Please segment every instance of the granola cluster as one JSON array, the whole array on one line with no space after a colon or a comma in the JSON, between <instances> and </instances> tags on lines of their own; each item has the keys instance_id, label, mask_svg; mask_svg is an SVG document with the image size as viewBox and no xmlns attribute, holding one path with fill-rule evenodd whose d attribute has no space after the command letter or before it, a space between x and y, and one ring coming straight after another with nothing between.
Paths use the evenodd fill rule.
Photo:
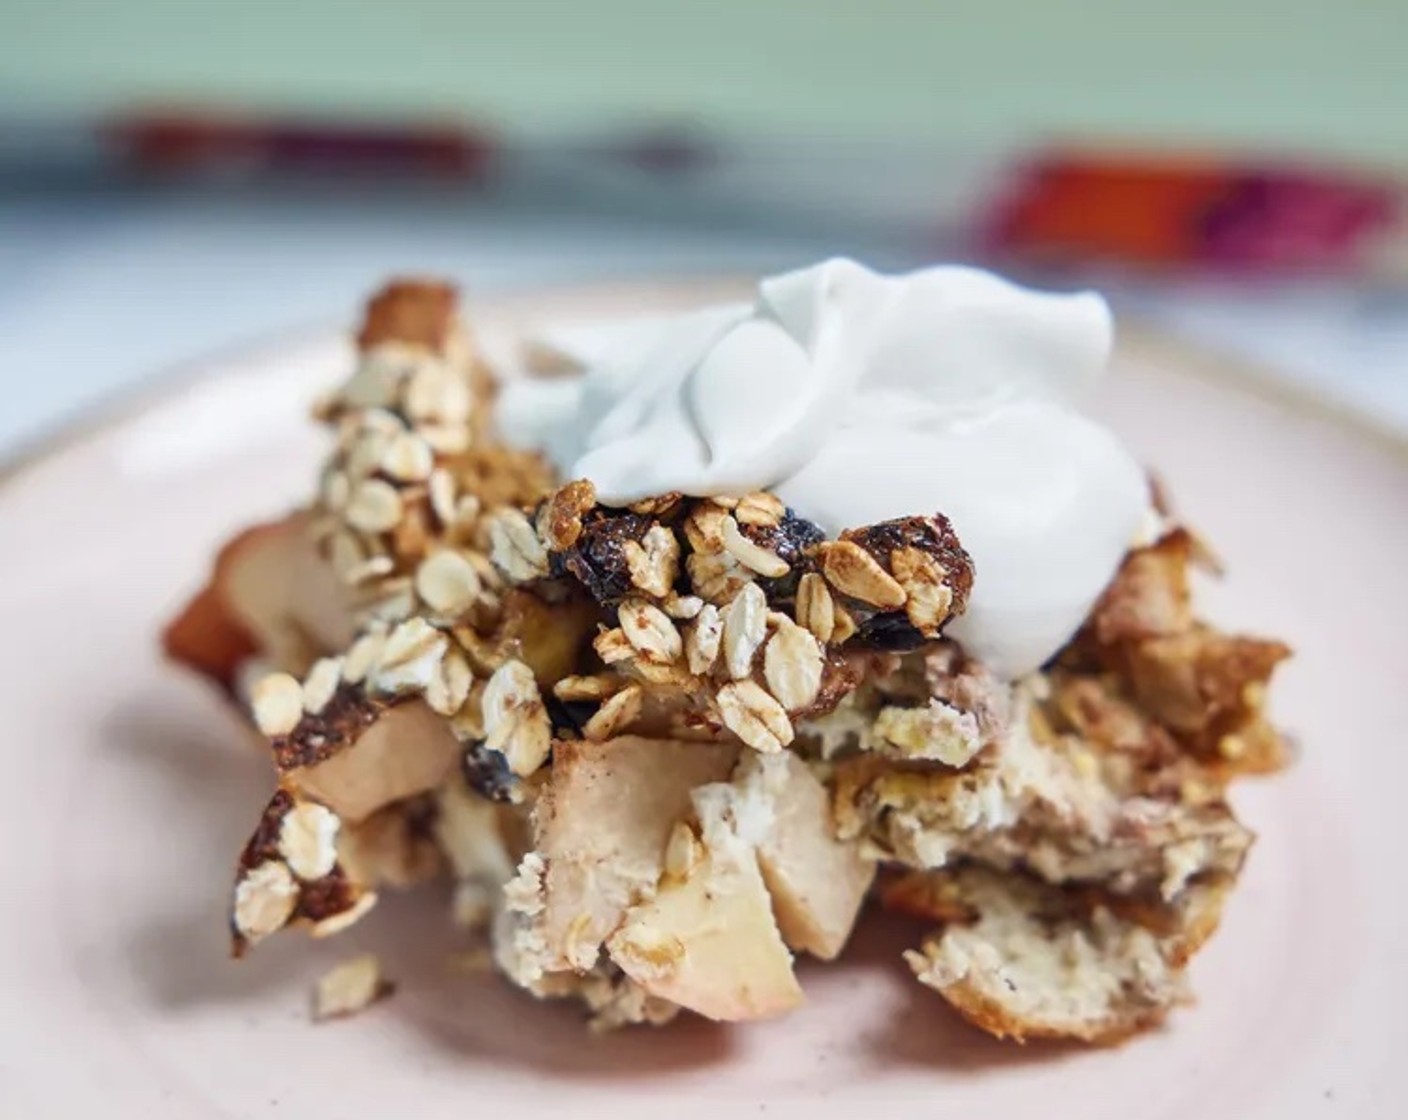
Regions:
<instances>
[{"instance_id":1,"label":"granola cluster","mask_svg":"<svg viewBox=\"0 0 1408 1120\"><path fill-rule=\"evenodd\" d=\"M279 785L239 860L230 918L237 953L290 924L324 937L357 922L386 890L443 874L455 881L454 921L486 934L495 966L535 995L580 998L598 1026L667 1021L683 1008L721 1020L780 1014L800 1001L791 954L839 955L868 897L936 929L909 960L917 976L980 1026L997 1034L1109 1040L1155 1022L1181 997L1183 965L1210 932L1252 840L1223 799L1232 777L1282 766L1285 746L1263 713L1268 677L1289 651L1281 643L1224 634L1194 616L1188 573L1207 556L1192 534L1174 525L1130 556L1080 633L1045 670L1012 685L943 636L980 577L947 518L934 510L829 536L769 492L697 497L667 493L622 508L602 504L589 480L558 481L540 456L498 443L492 425L494 381L457 318L454 291L439 283L392 283L369 304L354 375L316 407L335 442L308 509L237 536L221 553L210 583L166 632L167 651L242 698L275 763ZM374 962L357 961L325 984L319 1015L345 1014L386 992Z\"/></svg>"}]
</instances>

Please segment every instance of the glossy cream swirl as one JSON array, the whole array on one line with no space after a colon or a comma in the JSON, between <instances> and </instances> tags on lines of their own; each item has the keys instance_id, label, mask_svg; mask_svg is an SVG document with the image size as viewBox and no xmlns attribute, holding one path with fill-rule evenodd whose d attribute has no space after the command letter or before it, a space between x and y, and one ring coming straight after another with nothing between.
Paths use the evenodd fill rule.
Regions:
<instances>
[{"instance_id":1,"label":"glossy cream swirl","mask_svg":"<svg viewBox=\"0 0 1408 1120\"><path fill-rule=\"evenodd\" d=\"M1000 674L1015 678L1041 665L1075 632L1140 530L1150 501L1144 471L1111 433L1076 410L1106 369L1113 334L1108 306L1097 294L1039 294L977 269L945 265L899 276L881 276L845 259L762 280L755 302L545 338L586 370L580 378L509 383L499 419L507 439L546 449L565 477L592 479L603 502L618 504L673 490L699 496L769 489L830 533L890 518L938 511L948 515L974 561L976 578L967 611L947 632Z\"/></svg>"}]
</instances>

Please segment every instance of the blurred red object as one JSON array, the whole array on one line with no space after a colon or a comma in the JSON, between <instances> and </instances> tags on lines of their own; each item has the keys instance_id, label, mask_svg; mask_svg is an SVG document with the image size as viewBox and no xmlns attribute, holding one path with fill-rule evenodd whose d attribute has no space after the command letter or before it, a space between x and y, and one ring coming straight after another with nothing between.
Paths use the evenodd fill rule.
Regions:
<instances>
[{"instance_id":1,"label":"blurred red object","mask_svg":"<svg viewBox=\"0 0 1408 1120\"><path fill-rule=\"evenodd\" d=\"M254 173L291 171L397 173L472 180L484 174L498 146L492 135L453 125L352 124L291 120L247 119L230 116L203 116L177 112L133 115L112 120L100 130L103 139L125 168L157 173Z\"/></svg>"},{"instance_id":2,"label":"blurred red object","mask_svg":"<svg viewBox=\"0 0 1408 1120\"><path fill-rule=\"evenodd\" d=\"M1018 171L1011 190L986 231L986 246L996 252L1057 261L1114 260L1154 266L1203 265L1260 270L1343 270L1362 263L1362 257L1402 216L1401 191L1389 184L1342 173L1194 158L1084 155L1061 152L1037 158Z\"/></svg>"}]
</instances>

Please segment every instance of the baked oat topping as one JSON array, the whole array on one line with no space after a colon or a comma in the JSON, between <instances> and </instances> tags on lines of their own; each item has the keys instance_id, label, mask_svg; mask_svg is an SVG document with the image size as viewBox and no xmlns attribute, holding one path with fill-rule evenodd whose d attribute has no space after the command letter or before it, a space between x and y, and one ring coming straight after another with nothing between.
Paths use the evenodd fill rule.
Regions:
<instances>
[{"instance_id":1,"label":"baked oat topping","mask_svg":"<svg viewBox=\"0 0 1408 1120\"><path fill-rule=\"evenodd\" d=\"M196 629L221 634L219 651L172 646L227 683L252 676L255 656L275 671L250 688L250 712L269 741L282 781L242 856L230 912L237 951L290 924L329 937L361 919L384 890L448 873L458 922L489 929L496 964L535 995L577 997L600 1026L667 1021L684 1006L723 1019L786 1011L799 997L787 947L830 959L842 948L879 862L887 868L881 899L939 927L910 962L922 981L993 1033L1105 1039L1155 1022L1178 996L1187 959L1210 933L1251 842L1223 797L1232 775L1282 765L1285 745L1265 717L1266 681L1288 651L1279 643L1224 634L1196 619L1186 572L1203 553L1189 532L1176 528L1130 553L1081 633L1050 666L1013 689L941 635L973 590L974 565L942 515L913 516L827 535L767 491L695 499L675 492L607 508L586 479L554 486L543 459L493 442L492 385L456 319L451 290L412 284L387 291L369 311L357 372L319 407L337 440L297 534L318 564L299 598L328 589L323 616L279 607L252 623L224 620L220 586L207 589ZM363 960L324 1001L325 1009L364 1007L380 973ZM653 814L648 835L629 859L609 847ZM533 850L552 820L553 850ZM703 919L726 913L721 933Z\"/></svg>"},{"instance_id":2,"label":"baked oat topping","mask_svg":"<svg viewBox=\"0 0 1408 1120\"><path fill-rule=\"evenodd\" d=\"M486 747L503 755L513 773L522 776L530 775L546 761L551 745L551 725L536 682L530 669L522 661L512 660L504 663L490 678L482 699Z\"/></svg>"},{"instance_id":3,"label":"baked oat topping","mask_svg":"<svg viewBox=\"0 0 1408 1120\"><path fill-rule=\"evenodd\" d=\"M793 740L794 730L784 707L753 680L740 680L724 685L719 689L716 700L724 725L750 747L764 753L780 751Z\"/></svg>"}]
</instances>

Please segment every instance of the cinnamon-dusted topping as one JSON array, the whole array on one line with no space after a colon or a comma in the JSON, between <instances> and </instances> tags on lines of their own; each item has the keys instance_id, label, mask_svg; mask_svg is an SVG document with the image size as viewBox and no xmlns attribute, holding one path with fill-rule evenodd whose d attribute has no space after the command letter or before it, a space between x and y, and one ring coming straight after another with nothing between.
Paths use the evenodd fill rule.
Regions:
<instances>
[{"instance_id":1,"label":"cinnamon-dusted topping","mask_svg":"<svg viewBox=\"0 0 1408 1120\"><path fill-rule=\"evenodd\" d=\"M372 698L359 688L343 684L316 715L304 714L288 733L271 738L271 747L276 765L281 771L310 766L331 757L355 741L365 729L373 724L386 707L386 703Z\"/></svg>"},{"instance_id":2,"label":"cinnamon-dusted topping","mask_svg":"<svg viewBox=\"0 0 1408 1120\"><path fill-rule=\"evenodd\" d=\"M232 901L231 918L234 953L239 956L246 948L293 922L310 924L315 935L322 923L354 913L359 916L372 904L361 900L374 897L351 881L337 859L336 844L341 825L339 818L322 805L302 799L287 790L278 790L268 804L255 831L241 854Z\"/></svg>"}]
</instances>

